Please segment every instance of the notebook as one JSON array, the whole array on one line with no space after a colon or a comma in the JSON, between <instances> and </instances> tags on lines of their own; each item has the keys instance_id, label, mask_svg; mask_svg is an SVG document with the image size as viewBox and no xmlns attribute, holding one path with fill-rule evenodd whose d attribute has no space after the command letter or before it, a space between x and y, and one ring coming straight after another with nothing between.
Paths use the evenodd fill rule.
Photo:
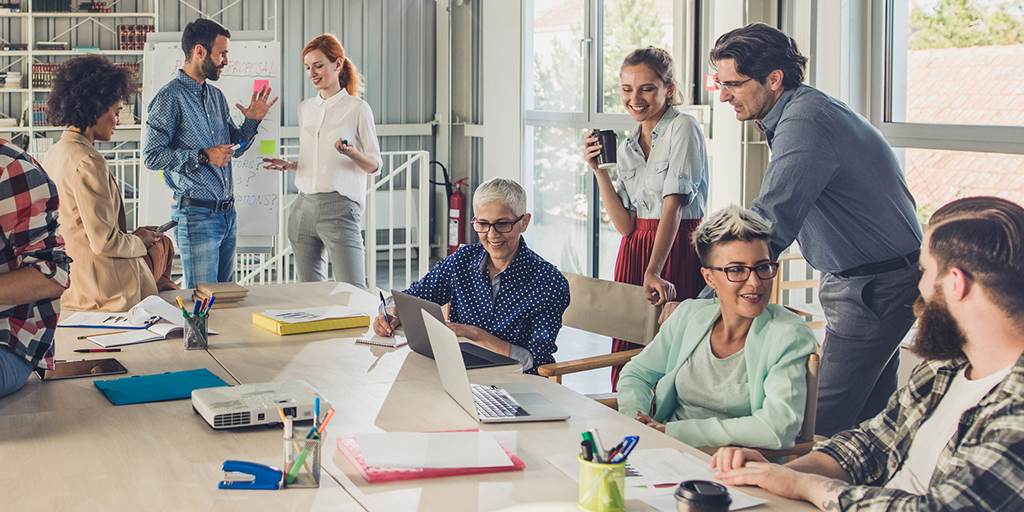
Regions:
<instances>
[{"instance_id":1,"label":"notebook","mask_svg":"<svg viewBox=\"0 0 1024 512\"><path fill-rule=\"evenodd\" d=\"M172 332L184 330L184 318L180 309L171 305L159 296L149 296L126 313L133 322L138 322L142 321L151 322L155 319L155 323L149 323L140 329L109 333L99 333L88 336L88 340L102 347L107 348L166 339ZM207 332L211 335L219 334L210 328Z\"/></svg>"},{"instance_id":2,"label":"notebook","mask_svg":"<svg viewBox=\"0 0 1024 512\"><path fill-rule=\"evenodd\" d=\"M482 423L496 423L564 420L570 417L568 413L551 402L528 383L518 383L471 385L468 378L468 373L460 355L457 337L445 324L432 317L428 312L422 311L422 315L442 384L446 392L468 413ZM510 409L512 414L501 414L500 409ZM487 403L489 397L498 402L497 404ZM499 409L499 414L492 414L493 409Z\"/></svg>"},{"instance_id":3,"label":"notebook","mask_svg":"<svg viewBox=\"0 0 1024 512\"><path fill-rule=\"evenodd\" d=\"M224 386L229 385L207 369L198 369L193 370L141 376L134 376L110 380L94 381L95 386L103 392L113 405L124 405L187 398L191 397L192 391L196 389Z\"/></svg>"},{"instance_id":4,"label":"notebook","mask_svg":"<svg viewBox=\"0 0 1024 512\"><path fill-rule=\"evenodd\" d=\"M406 337L401 335L395 335L391 337L385 337L374 335L373 336L357 338L355 343L362 344L380 346L392 348L397 348L406 345L408 342Z\"/></svg>"},{"instance_id":5,"label":"notebook","mask_svg":"<svg viewBox=\"0 0 1024 512\"><path fill-rule=\"evenodd\" d=\"M367 482L372 483L466 475L513 471L522 471L525 467L525 463L506 448L501 446L513 464L509 466L488 467L480 468L393 468L367 467L358 444L354 437L337 439L337 446L339 450Z\"/></svg>"},{"instance_id":6,"label":"notebook","mask_svg":"<svg viewBox=\"0 0 1024 512\"><path fill-rule=\"evenodd\" d=\"M392 295L409 345L412 350L429 358L434 358L424 325L419 312L424 311L438 320L443 322L444 318L440 306L435 303L392 289ZM521 364L516 360L502 355L471 343L461 343L460 347L465 365L469 369Z\"/></svg>"},{"instance_id":7,"label":"notebook","mask_svg":"<svg viewBox=\"0 0 1024 512\"><path fill-rule=\"evenodd\" d=\"M269 310L259 313L252 313L253 324L279 335L284 335L342 329L365 327L370 325L370 316L341 306L323 306L290 310Z\"/></svg>"}]
</instances>

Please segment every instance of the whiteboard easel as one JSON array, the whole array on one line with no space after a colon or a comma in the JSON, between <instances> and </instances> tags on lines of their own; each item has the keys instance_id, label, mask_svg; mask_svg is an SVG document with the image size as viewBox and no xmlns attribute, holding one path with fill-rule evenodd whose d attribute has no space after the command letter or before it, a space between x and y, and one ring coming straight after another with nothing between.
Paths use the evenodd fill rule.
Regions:
<instances>
[{"instance_id":1,"label":"whiteboard easel","mask_svg":"<svg viewBox=\"0 0 1024 512\"><path fill-rule=\"evenodd\" d=\"M264 169L262 159L280 155L280 100L262 121L250 148L240 157L231 160L238 228L237 252L270 252L277 234L280 204L279 189L280 172ZM245 118L234 104L249 105L253 89L265 83L272 89L271 97L280 96L280 43L273 41L273 31L234 32L229 45L228 64L218 81L209 82L223 92L230 107L233 122L239 127ZM146 141L145 123L148 117L148 107L157 91L176 76L184 61L184 54L180 47L181 33L149 33L144 53L142 102L143 146ZM170 219L173 194L164 181L162 170L144 170L140 177L141 198L139 216L141 225L159 225Z\"/></svg>"}]
</instances>

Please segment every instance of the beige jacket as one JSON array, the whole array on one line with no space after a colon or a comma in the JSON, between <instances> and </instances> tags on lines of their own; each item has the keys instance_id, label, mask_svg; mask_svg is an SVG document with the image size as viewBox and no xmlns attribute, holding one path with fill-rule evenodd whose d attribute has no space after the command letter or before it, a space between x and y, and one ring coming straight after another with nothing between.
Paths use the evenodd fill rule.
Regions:
<instances>
[{"instance_id":1,"label":"beige jacket","mask_svg":"<svg viewBox=\"0 0 1024 512\"><path fill-rule=\"evenodd\" d=\"M103 157L83 135L65 130L59 141L46 153L42 165L57 186L60 204L59 209L60 232L66 243L66 252L73 260L71 267L71 284L62 297L62 306L68 310L125 312L144 298L158 292L152 272L142 258L147 254L147 249L140 238L126 232L126 218L122 194Z\"/></svg>"}]
</instances>

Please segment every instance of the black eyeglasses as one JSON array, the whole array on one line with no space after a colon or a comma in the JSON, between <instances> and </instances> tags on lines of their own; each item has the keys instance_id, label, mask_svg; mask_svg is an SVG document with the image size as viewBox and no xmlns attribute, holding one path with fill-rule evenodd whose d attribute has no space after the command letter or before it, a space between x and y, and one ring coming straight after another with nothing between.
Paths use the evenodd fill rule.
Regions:
<instances>
[{"instance_id":1,"label":"black eyeglasses","mask_svg":"<svg viewBox=\"0 0 1024 512\"><path fill-rule=\"evenodd\" d=\"M723 82L719 80L716 75L714 82L719 89L733 93L739 88L746 83L754 78L749 78L745 80L736 82Z\"/></svg>"},{"instance_id":2,"label":"black eyeglasses","mask_svg":"<svg viewBox=\"0 0 1024 512\"><path fill-rule=\"evenodd\" d=\"M704 267L714 270L722 271L730 282L744 282L748 280L752 270L760 280L766 280L774 278L777 274L779 264L774 262L769 262L753 266L736 265L727 267Z\"/></svg>"},{"instance_id":3,"label":"black eyeglasses","mask_svg":"<svg viewBox=\"0 0 1024 512\"><path fill-rule=\"evenodd\" d=\"M512 231L513 225L521 220L525 217L525 213L513 221L501 221L493 223L481 222L474 217L471 222L473 226L474 231L481 234L488 233L492 226L499 233L507 233Z\"/></svg>"}]
</instances>

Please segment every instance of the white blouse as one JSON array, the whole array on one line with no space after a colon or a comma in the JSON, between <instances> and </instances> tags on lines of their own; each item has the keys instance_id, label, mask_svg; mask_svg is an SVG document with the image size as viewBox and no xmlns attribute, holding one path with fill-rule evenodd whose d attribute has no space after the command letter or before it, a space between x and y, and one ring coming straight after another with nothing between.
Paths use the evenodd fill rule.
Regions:
<instances>
[{"instance_id":1,"label":"white blouse","mask_svg":"<svg viewBox=\"0 0 1024 512\"><path fill-rule=\"evenodd\" d=\"M350 95L345 89L325 100L318 95L302 102L297 110L300 129L300 154L294 183L299 191L307 194L337 192L361 205L365 201L367 173L358 167L350 158L339 153L333 145L340 139L345 139L365 155L377 161L378 168L382 166L379 145L375 130L373 114L368 104L361 99Z\"/></svg>"}]
</instances>

